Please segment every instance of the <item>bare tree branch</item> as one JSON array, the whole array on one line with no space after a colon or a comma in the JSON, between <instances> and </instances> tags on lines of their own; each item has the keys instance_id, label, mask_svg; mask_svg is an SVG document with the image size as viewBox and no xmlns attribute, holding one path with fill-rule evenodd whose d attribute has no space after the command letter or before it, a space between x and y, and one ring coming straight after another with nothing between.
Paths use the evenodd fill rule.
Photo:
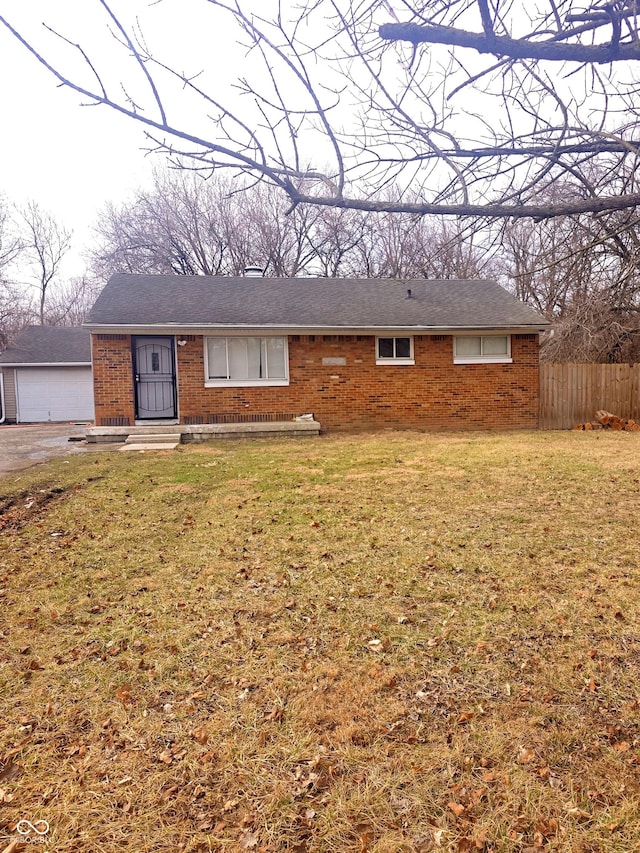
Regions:
<instances>
[{"instance_id":1,"label":"bare tree branch","mask_svg":"<svg viewBox=\"0 0 640 853\"><path fill-rule=\"evenodd\" d=\"M616 26L610 43L601 45L566 44L553 40L537 42L530 40L512 38L465 31L448 27L434 26L423 26L410 23L389 23L379 27L380 38L390 41L405 41L414 45L423 44L439 44L472 49L481 54L489 53L499 57L507 57L511 59L532 59L555 62L573 62L593 64L603 64L615 61L631 61L640 59L640 43L634 42L620 43L618 34L620 29ZM614 18L615 24L620 23Z\"/></svg>"},{"instance_id":2,"label":"bare tree branch","mask_svg":"<svg viewBox=\"0 0 640 853\"><path fill-rule=\"evenodd\" d=\"M118 17L107 0L86 0L82 7L103 13L106 37L114 52L102 64L78 38L69 39L53 21L47 25L58 46L67 45L72 58L80 51L81 70L73 74L63 58L54 62L32 33L21 32L0 15L0 29L19 41L60 85L79 94L85 102L105 106L141 125L154 151L189 160L195 170L223 169L274 186L287 197L290 211L310 205L376 213L543 220L560 216L608 213L638 206L640 194L626 187L614 193L601 181L591 184L592 174L629 173L636 167L640 143L640 110L635 71L640 54L635 2L597 0L587 7L574 0L500 0L283 0L258 6L250 0L200 0L202 12L211 15L212 29L224 28L239 49L236 78L207 69L204 59L196 69L177 70L175 60L152 53L136 20L125 11ZM173 108L177 81L187 99L194 119L168 120L186 111ZM127 78L118 79L119 51L129 59ZM567 189L560 196L547 193L560 182ZM163 3L150 7L160 15Z\"/></svg>"}]
</instances>

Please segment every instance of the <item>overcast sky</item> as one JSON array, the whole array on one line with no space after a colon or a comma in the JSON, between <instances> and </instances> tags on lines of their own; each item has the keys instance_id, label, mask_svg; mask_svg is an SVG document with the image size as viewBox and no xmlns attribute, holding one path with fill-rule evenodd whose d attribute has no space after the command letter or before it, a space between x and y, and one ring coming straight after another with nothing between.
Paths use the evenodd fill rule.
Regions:
<instances>
[{"instance_id":1,"label":"overcast sky","mask_svg":"<svg viewBox=\"0 0 640 853\"><path fill-rule=\"evenodd\" d=\"M82 97L58 86L54 78L4 28L0 27L0 55L2 64L0 158L2 173L0 191L11 201L21 204L33 198L74 232L74 251L64 271L68 276L82 271L81 251L91 238L90 226L106 201L122 202L134 187L149 180L152 165L163 161L144 152L147 145L141 126L103 106L82 106ZM113 66L125 61L121 51L108 36L105 17L95 0L0 0L0 14L48 56L61 62L63 68L72 68L76 52L45 31L42 21L89 48L92 60L100 64L102 74L109 68L126 76L126 68ZM204 59L215 70L222 71L228 63L223 47L224 33L211 33L206 5L199 0L114 0L111 5L117 12L121 10L128 22L136 18L155 52L190 72L199 71Z\"/></svg>"},{"instance_id":2,"label":"overcast sky","mask_svg":"<svg viewBox=\"0 0 640 853\"><path fill-rule=\"evenodd\" d=\"M2 170L0 192L18 205L34 199L74 233L73 252L62 275L79 274L84 268L81 253L92 241L91 227L106 202L125 203L136 187L149 183L152 168L166 161L144 152L150 145L142 125L105 106L83 105L83 96L61 85L0 22L0 54L3 72L0 88L0 114L3 120L0 147ZM236 146L236 137L248 138L247 128L263 126L259 136L267 155L293 164L292 146L301 149L301 167L319 170L337 168L335 153L327 133L321 142L312 130L296 127L290 139L276 110L281 95L295 115L314 106L292 69L267 52L268 67L277 81L277 92L257 49L250 53L236 42L238 31L226 13L204 0L109 0L110 7L130 33L142 35L150 55L191 79L242 119L243 127L228 121L222 131L211 125L210 114L220 111L154 65L153 76L160 81L168 124L204 138L224 138L225 128ZM111 99L123 102L123 81L127 94L153 119L161 118L150 87L141 68L109 33L114 27L101 0L0 0L0 15L61 72L92 91L104 84ZM357 112L367 108L353 104L343 78L330 76L341 72L339 67L311 49L303 60L325 109L330 109L333 126L350 128ZM304 18L295 32L301 43L323 43L327 4L315 5L313 20ZM268 18L277 13L280 0L245 0L242 8L256 11ZM235 82L246 74L257 88L242 100ZM256 105L255 90L277 106L265 118ZM474 91L474 108L481 126L491 111ZM268 120L278 129L278 147L269 139ZM428 59L438 70L439 54L431 49ZM439 176L432 177L427 166L427 178L436 192ZM352 136L356 148L362 139L356 124ZM391 58L389 81L393 89L395 60ZM367 80L362 79L363 101L366 106ZM92 67L74 45L80 44ZM282 7L296 6L296 0L287 0ZM473 69L473 58L466 57L467 67ZM424 107L419 97L416 117ZM452 176L445 170L443 180L446 184ZM367 157L362 172L368 175ZM91 68L98 69L100 84ZM53 34L43 23L66 39ZM375 126L370 139L376 141Z\"/></svg>"}]
</instances>

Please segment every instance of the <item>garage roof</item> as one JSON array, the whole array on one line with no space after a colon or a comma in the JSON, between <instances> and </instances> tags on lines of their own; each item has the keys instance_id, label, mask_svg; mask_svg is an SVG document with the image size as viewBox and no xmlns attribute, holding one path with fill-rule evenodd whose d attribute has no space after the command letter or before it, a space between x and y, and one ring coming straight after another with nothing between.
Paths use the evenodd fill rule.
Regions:
<instances>
[{"instance_id":1,"label":"garage roof","mask_svg":"<svg viewBox=\"0 0 640 853\"><path fill-rule=\"evenodd\" d=\"M90 334L88 330L80 327L27 326L19 334L12 345L0 355L0 365L9 366L34 365L91 365L91 357Z\"/></svg>"}]
</instances>

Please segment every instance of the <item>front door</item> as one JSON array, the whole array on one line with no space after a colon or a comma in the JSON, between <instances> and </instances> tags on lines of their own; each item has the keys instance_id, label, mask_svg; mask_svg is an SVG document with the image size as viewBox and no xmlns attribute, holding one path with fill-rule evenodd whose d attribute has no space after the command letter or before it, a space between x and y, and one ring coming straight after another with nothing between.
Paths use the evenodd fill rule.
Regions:
<instances>
[{"instance_id":1,"label":"front door","mask_svg":"<svg viewBox=\"0 0 640 853\"><path fill-rule=\"evenodd\" d=\"M133 338L134 374L136 393L136 419L143 419L176 418L176 382L174 348L174 339L170 337L156 337L139 336Z\"/></svg>"}]
</instances>

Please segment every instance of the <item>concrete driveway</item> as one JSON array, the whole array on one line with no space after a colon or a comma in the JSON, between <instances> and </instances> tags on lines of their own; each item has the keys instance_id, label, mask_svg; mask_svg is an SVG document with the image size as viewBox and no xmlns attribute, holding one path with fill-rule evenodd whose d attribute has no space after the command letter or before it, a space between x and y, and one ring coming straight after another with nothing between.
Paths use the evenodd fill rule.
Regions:
<instances>
[{"instance_id":1,"label":"concrete driveway","mask_svg":"<svg viewBox=\"0 0 640 853\"><path fill-rule=\"evenodd\" d=\"M69 437L82 438L85 434L85 427L72 424L48 424L27 426L0 425L0 476L23 470L55 456L67 456L85 452L88 448L86 442L69 441ZM91 445L91 450L95 450L97 446Z\"/></svg>"}]
</instances>

